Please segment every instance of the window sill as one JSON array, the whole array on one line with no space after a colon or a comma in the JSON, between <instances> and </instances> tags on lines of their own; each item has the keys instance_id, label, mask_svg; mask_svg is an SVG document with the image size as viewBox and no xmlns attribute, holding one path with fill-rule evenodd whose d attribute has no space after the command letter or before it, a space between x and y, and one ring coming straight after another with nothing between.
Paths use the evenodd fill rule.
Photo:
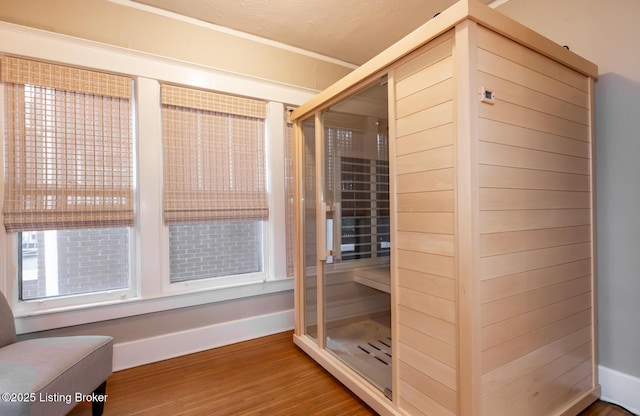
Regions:
<instances>
[{"instance_id":1,"label":"window sill","mask_svg":"<svg viewBox=\"0 0 640 416\"><path fill-rule=\"evenodd\" d=\"M167 293L166 295L153 298L135 298L110 302L86 304L80 306L66 307L33 312L24 312L17 315L15 320L17 333L22 334L64 327L122 318L174 309L201 305L275 293L293 290L294 285L293 278L286 278L271 281L247 284L230 287L206 290L188 293L175 294Z\"/></svg>"}]
</instances>

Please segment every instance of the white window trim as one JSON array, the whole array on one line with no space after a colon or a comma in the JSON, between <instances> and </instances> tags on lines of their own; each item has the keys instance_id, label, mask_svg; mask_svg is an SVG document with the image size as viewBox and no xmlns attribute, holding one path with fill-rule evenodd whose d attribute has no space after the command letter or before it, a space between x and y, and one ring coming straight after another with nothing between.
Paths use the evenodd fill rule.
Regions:
<instances>
[{"instance_id":1,"label":"white window trim","mask_svg":"<svg viewBox=\"0 0 640 416\"><path fill-rule=\"evenodd\" d=\"M284 103L299 105L316 95L318 91L256 78L113 46L7 23L0 21L0 54L11 54L129 75L135 79L134 132L137 148L136 223L132 230L132 290L102 292L41 300L18 302L17 265L17 236L9 234L0 225L0 265L0 288L7 296L14 310L18 334L93 322L284 291L293 289L292 279L286 278L284 232L284 179L283 171L284 143ZM169 284L168 228L162 224L162 161L159 81L168 82L256 98L268 101L267 135L270 220L264 223L264 272L239 279L230 285L217 279L217 286L212 286L209 281ZM3 110L0 114L0 126L3 121ZM0 173L4 170L0 157ZM3 190L0 185L0 205ZM0 137L4 141L4 128Z\"/></svg>"}]
</instances>

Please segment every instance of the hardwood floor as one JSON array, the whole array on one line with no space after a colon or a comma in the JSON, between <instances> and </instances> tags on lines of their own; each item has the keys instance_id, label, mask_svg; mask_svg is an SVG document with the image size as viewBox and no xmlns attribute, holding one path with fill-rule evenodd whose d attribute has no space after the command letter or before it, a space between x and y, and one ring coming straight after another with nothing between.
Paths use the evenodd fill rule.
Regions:
<instances>
[{"instance_id":1,"label":"hardwood floor","mask_svg":"<svg viewBox=\"0 0 640 416\"><path fill-rule=\"evenodd\" d=\"M370 408L294 345L291 331L147 365L114 373L108 381L104 416L155 415L182 415L186 416L205 415L225 416L252 415L349 416L377 415ZM613 405L597 402L579 416L627 416L631 414ZM80 403L69 415L91 415L90 404Z\"/></svg>"},{"instance_id":2,"label":"hardwood floor","mask_svg":"<svg viewBox=\"0 0 640 416\"><path fill-rule=\"evenodd\" d=\"M593 403L589 408L588 407L585 411L581 412L579 416L628 416L633 414L618 406L600 401Z\"/></svg>"}]
</instances>

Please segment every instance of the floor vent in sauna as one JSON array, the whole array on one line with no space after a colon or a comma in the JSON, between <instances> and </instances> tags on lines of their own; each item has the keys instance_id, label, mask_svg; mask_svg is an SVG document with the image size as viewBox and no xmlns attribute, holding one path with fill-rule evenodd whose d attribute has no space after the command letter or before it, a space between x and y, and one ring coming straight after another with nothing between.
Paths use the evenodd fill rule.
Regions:
<instances>
[{"instance_id":1,"label":"floor vent in sauna","mask_svg":"<svg viewBox=\"0 0 640 416\"><path fill-rule=\"evenodd\" d=\"M374 341L367 342L366 344L360 344L356 347L360 350L366 353L370 357L385 365L390 365L392 356L391 353L391 342L389 337L388 339L384 340L379 339Z\"/></svg>"}]
</instances>

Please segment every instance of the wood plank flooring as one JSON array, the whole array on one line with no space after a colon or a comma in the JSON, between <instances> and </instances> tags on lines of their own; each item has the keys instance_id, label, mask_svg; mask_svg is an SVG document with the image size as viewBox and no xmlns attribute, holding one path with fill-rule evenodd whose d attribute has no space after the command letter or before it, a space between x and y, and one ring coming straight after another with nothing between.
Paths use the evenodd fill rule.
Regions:
<instances>
[{"instance_id":1,"label":"wood plank flooring","mask_svg":"<svg viewBox=\"0 0 640 416\"><path fill-rule=\"evenodd\" d=\"M584 411L580 413L580 416L633 416L633 414L618 406L601 401L597 401Z\"/></svg>"},{"instance_id":2,"label":"wood plank flooring","mask_svg":"<svg viewBox=\"0 0 640 416\"><path fill-rule=\"evenodd\" d=\"M202 415L229 416L248 415L353 416L376 415L376 413L294 345L291 331L117 372L109 378L107 386L107 399L104 416L152 415L156 416L171 415L198 416ZM615 406L597 402L579 416L627 416L631 414ZM80 403L69 415L78 416L91 415L90 404Z\"/></svg>"}]
</instances>

